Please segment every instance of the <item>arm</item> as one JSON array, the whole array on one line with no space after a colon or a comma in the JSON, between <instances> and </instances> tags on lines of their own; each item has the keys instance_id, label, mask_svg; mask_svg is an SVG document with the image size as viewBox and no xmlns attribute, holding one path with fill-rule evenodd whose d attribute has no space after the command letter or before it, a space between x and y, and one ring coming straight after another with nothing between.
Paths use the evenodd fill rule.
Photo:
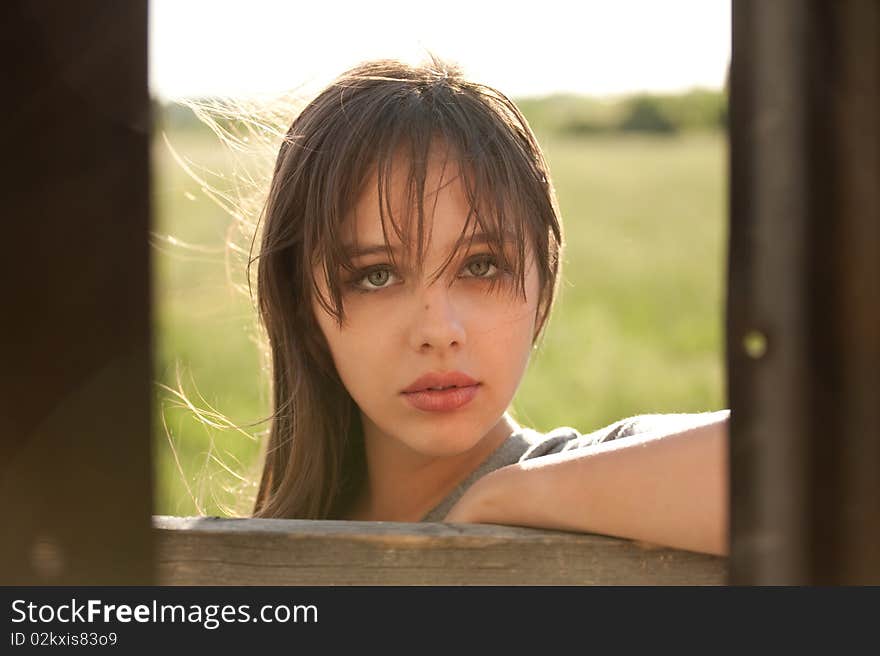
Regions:
<instances>
[{"instance_id":1,"label":"arm","mask_svg":"<svg viewBox=\"0 0 880 656\"><path fill-rule=\"evenodd\" d=\"M655 432L626 437L592 447L544 456L498 469L477 481L450 511L444 521L492 523L605 534L699 552L726 555L728 550L728 414L712 413L705 423L675 432Z\"/></svg>"}]
</instances>

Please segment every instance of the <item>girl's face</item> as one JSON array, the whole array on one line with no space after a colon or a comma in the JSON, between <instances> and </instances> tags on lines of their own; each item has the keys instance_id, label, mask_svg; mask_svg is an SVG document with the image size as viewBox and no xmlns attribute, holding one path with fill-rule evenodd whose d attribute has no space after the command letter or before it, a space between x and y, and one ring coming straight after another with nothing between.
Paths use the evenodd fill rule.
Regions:
<instances>
[{"instance_id":1,"label":"girl's face","mask_svg":"<svg viewBox=\"0 0 880 656\"><path fill-rule=\"evenodd\" d=\"M386 212L389 243L396 251L397 268L385 252L375 173L343 227L344 245L358 254L351 259L358 272L343 271L345 322L341 329L331 315L314 299L313 306L341 380L361 411L366 439L394 440L390 445L431 457L457 456L478 445L483 438L504 430L504 415L525 372L535 334L539 283L531 250L527 249L525 301L515 293L515 279L492 257L490 249L476 237L468 249L467 242L436 281L432 283L464 228L469 206L457 169L434 150L428 166L424 204L427 241L422 267L407 261ZM479 384L473 389L453 392L471 400L455 409L426 409L404 391L425 374L461 372ZM393 170L390 185L393 217L403 217L406 169ZM330 299L320 267L314 272L323 296ZM422 394L421 401L430 404L436 401ZM499 279L490 293L491 278Z\"/></svg>"}]
</instances>

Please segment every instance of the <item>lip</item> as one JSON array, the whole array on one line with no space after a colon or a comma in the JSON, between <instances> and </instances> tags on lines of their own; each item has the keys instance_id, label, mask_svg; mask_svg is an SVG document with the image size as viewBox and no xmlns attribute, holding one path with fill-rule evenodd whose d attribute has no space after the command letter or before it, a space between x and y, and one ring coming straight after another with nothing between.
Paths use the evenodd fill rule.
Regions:
<instances>
[{"instance_id":1,"label":"lip","mask_svg":"<svg viewBox=\"0 0 880 656\"><path fill-rule=\"evenodd\" d=\"M482 383L462 372L455 371L451 372L432 372L422 376L415 381L400 394L413 406L419 410L431 412L448 412L459 408L469 403L477 393ZM426 389L430 387L443 387L452 385L456 387L440 391Z\"/></svg>"},{"instance_id":2,"label":"lip","mask_svg":"<svg viewBox=\"0 0 880 656\"><path fill-rule=\"evenodd\" d=\"M401 392L407 394L422 392L431 387L443 387L454 386L459 388L472 387L480 383L464 373L459 371L454 371L450 372L431 372L420 377Z\"/></svg>"},{"instance_id":3,"label":"lip","mask_svg":"<svg viewBox=\"0 0 880 656\"><path fill-rule=\"evenodd\" d=\"M441 391L425 390L401 394L411 405L420 410L430 412L449 412L457 409L469 403L476 396L481 384L457 387Z\"/></svg>"}]
</instances>

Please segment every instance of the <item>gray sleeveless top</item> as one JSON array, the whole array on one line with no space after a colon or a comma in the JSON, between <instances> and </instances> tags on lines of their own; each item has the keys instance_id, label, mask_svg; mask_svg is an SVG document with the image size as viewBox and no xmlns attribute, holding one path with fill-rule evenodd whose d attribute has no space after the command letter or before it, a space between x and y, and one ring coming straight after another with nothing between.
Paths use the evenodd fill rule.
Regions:
<instances>
[{"instance_id":1,"label":"gray sleeveless top","mask_svg":"<svg viewBox=\"0 0 880 656\"><path fill-rule=\"evenodd\" d=\"M420 521L425 522L440 522L468 488L480 478L490 472L505 466L546 455L588 447L619 438L655 431L673 432L698 426L730 415L727 409L715 412L693 413L644 414L622 419L610 425L587 434L581 434L576 429L566 426L556 428L545 434L526 427L514 432L441 502L426 514Z\"/></svg>"}]
</instances>

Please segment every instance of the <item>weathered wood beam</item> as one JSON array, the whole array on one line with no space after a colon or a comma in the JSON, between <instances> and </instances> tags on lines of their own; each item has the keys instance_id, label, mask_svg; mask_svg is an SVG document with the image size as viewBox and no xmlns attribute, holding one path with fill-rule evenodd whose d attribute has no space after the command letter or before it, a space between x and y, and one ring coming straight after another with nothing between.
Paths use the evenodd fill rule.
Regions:
<instances>
[{"instance_id":1,"label":"weathered wood beam","mask_svg":"<svg viewBox=\"0 0 880 656\"><path fill-rule=\"evenodd\" d=\"M455 524L200 518L154 516L153 521L157 551L159 585L722 585L726 583L726 558L663 548L602 536L499 526Z\"/></svg>"}]
</instances>

